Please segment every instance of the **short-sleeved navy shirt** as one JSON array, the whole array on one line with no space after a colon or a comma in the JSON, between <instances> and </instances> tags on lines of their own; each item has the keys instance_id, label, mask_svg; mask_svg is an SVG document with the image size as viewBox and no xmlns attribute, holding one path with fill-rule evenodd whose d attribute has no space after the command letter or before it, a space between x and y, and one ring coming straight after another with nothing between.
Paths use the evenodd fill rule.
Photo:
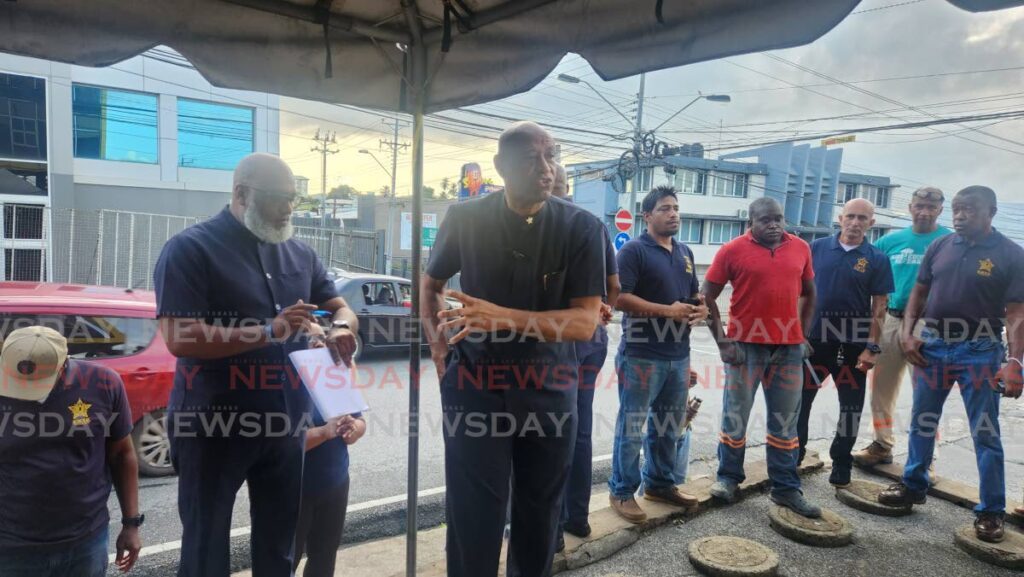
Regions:
<instances>
[{"instance_id":1,"label":"short-sleeved navy shirt","mask_svg":"<svg viewBox=\"0 0 1024 577\"><path fill-rule=\"evenodd\" d=\"M349 479L349 458L348 445L339 437L327 441L306 452L304 457L303 472L303 486L302 491L304 495L314 495L340 486ZM311 402L311 412L313 426L322 426L326 422ZM357 413L354 417L362 416Z\"/></svg>"},{"instance_id":2,"label":"short-sleeved navy shirt","mask_svg":"<svg viewBox=\"0 0 1024 577\"><path fill-rule=\"evenodd\" d=\"M669 305L681 301L689 301L698 293L699 287L695 272L693 252L686 245L673 239L671 253L659 244L646 232L639 237L625 244L620 250L617 256L622 294L632 294L651 303ZM668 360L680 360L689 356L689 342L690 328L688 323L665 318L636 317L627 313L623 316L623 334L619 350L628 356L651 359Z\"/></svg>"},{"instance_id":3,"label":"short-sleeved navy shirt","mask_svg":"<svg viewBox=\"0 0 1024 577\"><path fill-rule=\"evenodd\" d=\"M815 341L854 343L867 343L872 319L871 300L873 296L885 296L894 290L894 281L889 258L882 251L865 240L858 246L848 251L841 245L838 234L830 237L818 239L811 244L811 249L817 297L813 328L809 335Z\"/></svg>"},{"instance_id":4,"label":"short-sleeved navy shirt","mask_svg":"<svg viewBox=\"0 0 1024 577\"><path fill-rule=\"evenodd\" d=\"M927 325L938 329L941 334L948 338L1000 339L1007 304L1024 302L1024 249L994 229L972 246L959 234L948 235L937 240L928 248L919 270L917 282L930 286L924 317Z\"/></svg>"},{"instance_id":5,"label":"short-sleeved navy shirt","mask_svg":"<svg viewBox=\"0 0 1024 577\"><path fill-rule=\"evenodd\" d=\"M507 308L529 311L563 310L569 308L571 299L605 295L606 280L603 245L600 236L605 234L604 228L594 216L569 202L551 197L536 215L524 218L507 207L504 193L492 193L484 197L453 205L442 222L435 241L427 271L432 278L447 280L461 271L460 283L464 293ZM481 379L493 387L538 388L566 391L576 389L577 363L573 342L542 342L536 329L532 334L514 334L504 331L472 335L453 346L442 387L479 388Z\"/></svg>"},{"instance_id":6,"label":"short-sleeved navy shirt","mask_svg":"<svg viewBox=\"0 0 1024 577\"><path fill-rule=\"evenodd\" d=\"M295 239L275 244L261 242L226 207L221 213L172 237L164 247L154 271L158 316L204 319L207 323L234 327L260 325L270 322L280 311L298 301L321 305L337 296L335 288L313 248ZM219 407L223 410L284 413L292 417L292 425L297 425L307 405L307 397L287 358L287 353L308 347L306 339L300 336L284 343L274 343L253 351L222 359L210 360L179 358L169 405L170 412L179 413L183 420L175 425L184 431L196 424L186 422L192 413Z\"/></svg>"},{"instance_id":7,"label":"short-sleeved navy shirt","mask_svg":"<svg viewBox=\"0 0 1024 577\"><path fill-rule=\"evenodd\" d=\"M132 417L121 378L112 370L99 364L69 359L63 376L43 402L25 401L0 396L0 484L0 551L58 549L89 539L109 524L107 504L112 485L106 448L107 442L124 439L132 431Z\"/></svg>"},{"instance_id":8,"label":"short-sleeved navy shirt","mask_svg":"<svg viewBox=\"0 0 1024 577\"><path fill-rule=\"evenodd\" d=\"M599 324L592 339L588 341L576 343L576 352L580 362L583 362L583 358L592 354L597 351L606 347L608 342L607 330L603 324ZM607 276L610 276L618 274L617 262L614 248L610 239L607 234L603 234L602 239L604 243L605 257L605 272Z\"/></svg>"}]
</instances>

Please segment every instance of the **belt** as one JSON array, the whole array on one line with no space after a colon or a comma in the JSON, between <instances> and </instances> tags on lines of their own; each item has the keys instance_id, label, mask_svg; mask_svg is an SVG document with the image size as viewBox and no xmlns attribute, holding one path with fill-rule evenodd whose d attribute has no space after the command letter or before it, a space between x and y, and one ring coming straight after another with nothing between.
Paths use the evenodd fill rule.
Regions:
<instances>
[{"instance_id":1,"label":"belt","mask_svg":"<svg viewBox=\"0 0 1024 577\"><path fill-rule=\"evenodd\" d=\"M896 309L888 308L890 309L887 309L888 314L896 318L902 319L904 316L904 310Z\"/></svg>"}]
</instances>

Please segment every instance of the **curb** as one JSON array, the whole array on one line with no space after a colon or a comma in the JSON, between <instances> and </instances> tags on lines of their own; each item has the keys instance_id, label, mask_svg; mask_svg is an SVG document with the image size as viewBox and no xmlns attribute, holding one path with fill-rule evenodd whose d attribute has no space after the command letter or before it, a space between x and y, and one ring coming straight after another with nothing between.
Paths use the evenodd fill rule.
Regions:
<instances>
[{"instance_id":1,"label":"curb","mask_svg":"<svg viewBox=\"0 0 1024 577\"><path fill-rule=\"evenodd\" d=\"M972 509L979 504L979 489L975 487L940 475L933 486L928 490L928 495L940 499L947 501L964 508ZM904 464L895 463L866 467L859 466L863 471L897 481L902 479ZM1013 512L1014 508L1021 506L1020 502L1007 499L1005 520L1018 526L1024 526L1024 517Z\"/></svg>"},{"instance_id":2,"label":"curb","mask_svg":"<svg viewBox=\"0 0 1024 577\"><path fill-rule=\"evenodd\" d=\"M635 525L619 517L608 505L608 492L592 494L590 521L593 533L584 540L566 533L565 538L566 549L554 557L553 573L579 568L604 559L635 543L646 532L676 520L689 520L714 507L723 506L712 500L709 490L714 481L706 476L697 478L679 487L682 491L698 497L698 505L684 510L664 504L639 499L641 506L648 515L647 521ZM405 577L405 535L361 543L341 549L338 554L337 567L347 575L364 574L376 577ZM446 574L444 550L445 528L441 526L418 533L418 564L416 574L422 577L442 577ZM740 485L739 494L744 497L761 491L769 485L766 460L750 462L745 467L746 481ZM825 466L814 451L808 453L799 469L799 474L809 474ZM504 575L504 548L498 573ZM251 577L251 571L239 572L233 577Z\"/></svg>"},{"instance_id":3,"label":"curb","mask_svg":"<svg viewBox=\"0 0 1024 577\"><path fill-rule=\"evenodd\" d=\"M581 567L605 559L637 541L642 534L673 521L693 518L715 507L722 506L711 497L710 488L714 480L704 475L680 486L681 491L697 497L698 505L685 510L665 504L639 499L641 507L648 515L648 520L639 524L633 524L621 518L607 505L608 493L600 493L592 497L590 522L594 532L584 540L570 535L565 536L566 548L563 553L556 554L553 573ZM744 497L763 490L769 483L766 461L760 460L748 464L745 468L747 479L739 486L739 496ZM809 451L798 473L805 474L821 469L824 465L816 453Z\"/></svg>"}]
</instances>

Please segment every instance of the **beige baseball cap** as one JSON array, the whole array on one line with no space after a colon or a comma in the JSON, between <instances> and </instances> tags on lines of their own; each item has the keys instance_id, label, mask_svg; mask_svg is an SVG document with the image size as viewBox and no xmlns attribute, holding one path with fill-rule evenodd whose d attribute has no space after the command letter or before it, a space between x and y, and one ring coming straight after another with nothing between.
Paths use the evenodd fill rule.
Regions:
<instances>
[{"instance_id":1,"label":"beige baseball cap","mask_svg":"<svg viewBox=\"0 0 1024 577\"><path fill-rule=\"evenodd\" d=\"M40 325L14 330L4 339L0 353L0 396L29 401L44 401L51 391L66 362L68 352L66 339L55 330Z\"/></svg>"}]
</instances>

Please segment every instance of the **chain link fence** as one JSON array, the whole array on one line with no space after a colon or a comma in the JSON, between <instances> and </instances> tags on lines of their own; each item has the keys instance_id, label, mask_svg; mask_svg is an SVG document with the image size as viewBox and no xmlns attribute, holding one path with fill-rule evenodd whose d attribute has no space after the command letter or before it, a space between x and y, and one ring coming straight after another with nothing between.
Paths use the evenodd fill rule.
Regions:
<instances>
[{"instance_id":1,"label":"chain link fence","mask_svg":"<svg viewBox=\"0 0 1024 577\"><path fill-rule=\"evenodd\" d=\"M53 209L38 205L2 203L3 234L0 238L0 261L3 281L38 281L111 286L152 290L154 267L164 245L173 235L206 218L107 210ZM376 271L380 246L379 235L372 231L339 230L307 226L295 226L295 237L310 245L328 268L338 268L355 272L371 272Z\"/></svg>"}]
</instances>

